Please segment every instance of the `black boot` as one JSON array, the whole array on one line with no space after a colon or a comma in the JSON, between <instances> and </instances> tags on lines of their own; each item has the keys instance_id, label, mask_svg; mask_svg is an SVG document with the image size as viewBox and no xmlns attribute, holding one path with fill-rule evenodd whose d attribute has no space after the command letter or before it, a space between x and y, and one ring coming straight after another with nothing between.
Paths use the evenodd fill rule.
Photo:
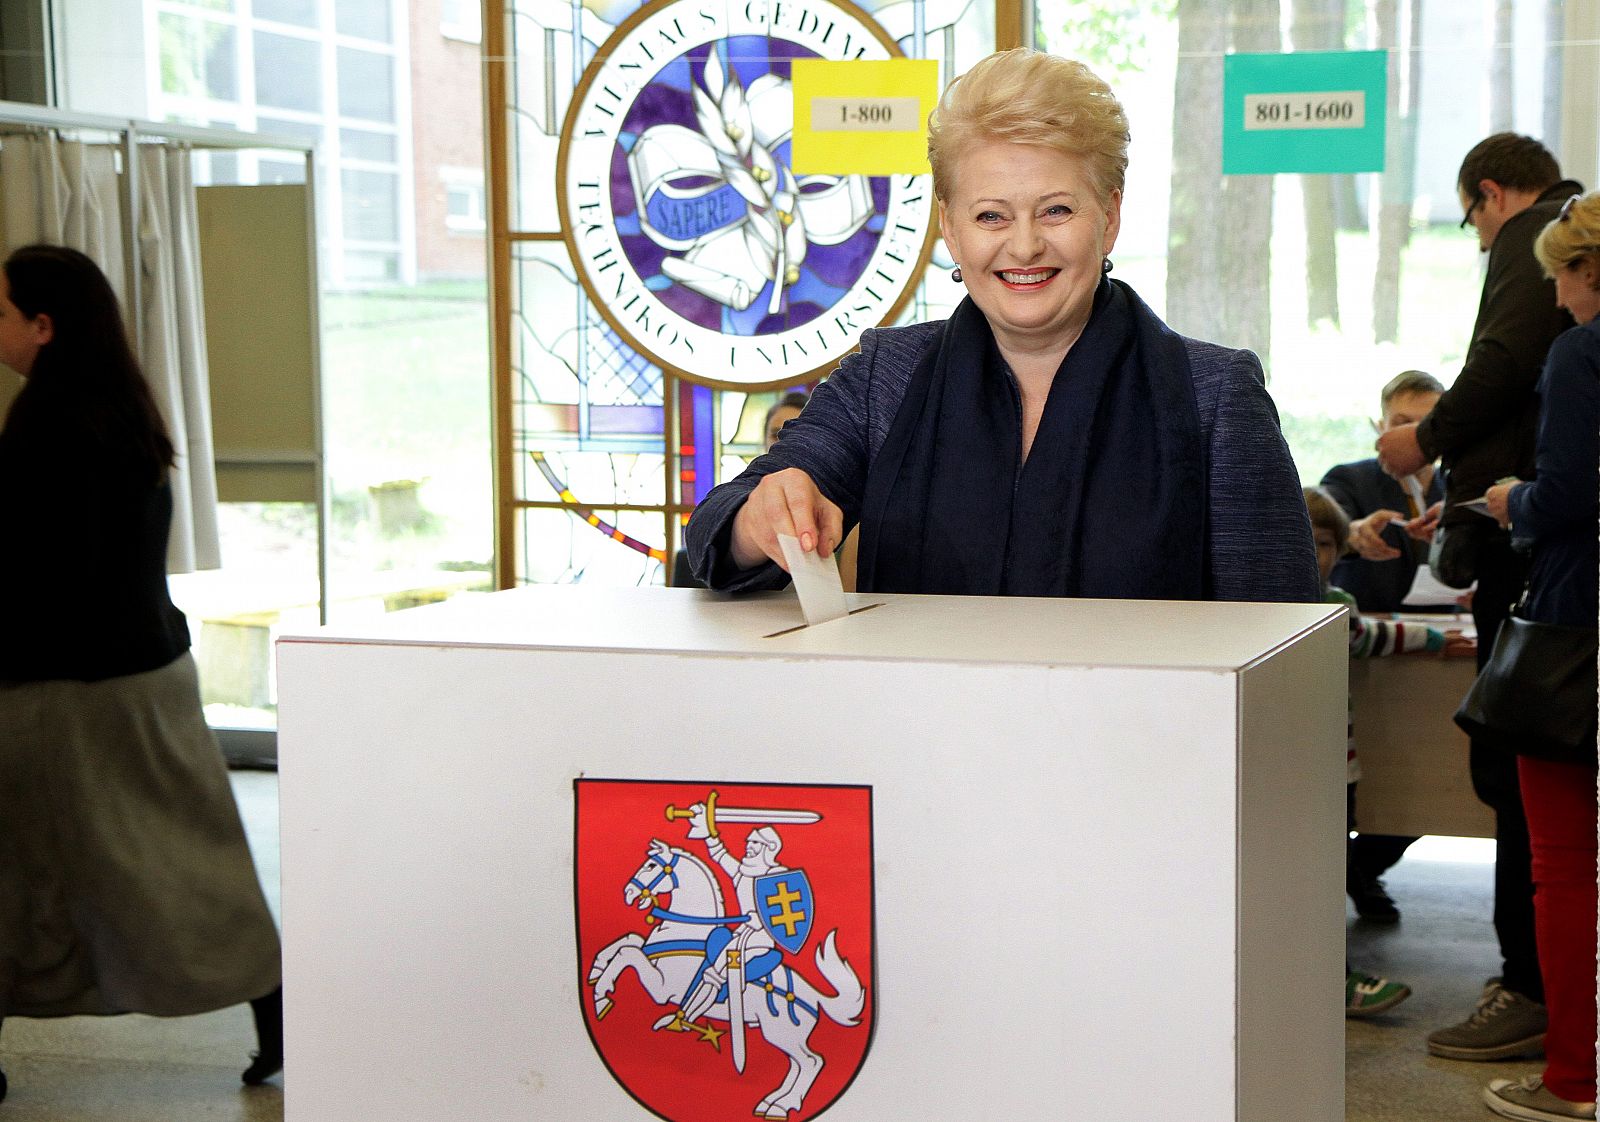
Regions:
<instances>
[{"instance_id":1,"label":"black boot","mask_svg":"<svg viewBox=\"0 0 1600 1122\"><path fill-rule=\"evenodd\" d=\"M257 1032L259 1051L252 1056L252 1062L242 1074L243 1083L250 1086L260 1085L283 1070L283 1025L282 986L271 993L250 1002Z\"/></svg>"}]
</instances>

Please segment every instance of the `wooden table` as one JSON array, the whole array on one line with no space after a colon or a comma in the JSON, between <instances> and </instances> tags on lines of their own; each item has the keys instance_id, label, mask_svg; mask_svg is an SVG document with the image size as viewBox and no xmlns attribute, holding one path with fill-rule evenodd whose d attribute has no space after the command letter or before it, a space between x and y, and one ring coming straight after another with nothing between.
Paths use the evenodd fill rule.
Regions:
<instances>
[{"instance_id":1,"label":"wooden table","mask_svg":"<svg viewBox=\"0 0 1600 1122\"><path fill-rule=\"evenodd\" d=\"M1357 826L1366 833L1494 837L1494 814L1473 794L1468 765L1468 739L1453 723L1452 716L1474 679L1477 667L1473 659L1414 654L1350 661L1350 685L1354 706L1354 732L1363 775L1357 790ZM1471 629L1470 618L1450 619L1429 621L1435 626Z\"/></svg>"}]
</instances>

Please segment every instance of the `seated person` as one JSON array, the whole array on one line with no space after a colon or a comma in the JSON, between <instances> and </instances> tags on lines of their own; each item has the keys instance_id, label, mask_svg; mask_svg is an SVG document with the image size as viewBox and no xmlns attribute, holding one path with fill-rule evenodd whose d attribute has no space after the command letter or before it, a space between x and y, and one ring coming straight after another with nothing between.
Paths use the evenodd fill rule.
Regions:
<instances>
[{"instance_id":1,"label":"seated person","mask_svg":"<svg viewBox=\"0 0 1600 1122\"><path fill-rule=\"evenodd\" d=\"M1349 594L1327 584L1336 559L1347 546L1349 522L1342 509L1322 490L1308 487L1304 492L1316 547L1319 574L1326 602L1343 604L1350 609L1349 653L1351 658L1366 658L1427 651L1458 655L1472 652L1470 642L1462 639L1459 632L1442 632L1433 628L1368 618L1359 614ZM1351 969L1347 961L1345 1017L1367 1017L1389 1010L1411 994L1408 986ZM1361 777L1353 733L1353 717L1347 726L1351 733L1347 738L1347 820L1353 828L1357 780ZM1353 850L1347 846L1347 874L1354 861Z\"/></svg>"},{"instance_id":2,"label":"seated person","mask_svg":"<svg viewBox=\"0 0 1600 1122\"><path fill-rule=\"evenodd\" d=\"M784 425L799 416L809 398L809 394L803 390L794 390L782 394L765 414L763 451L769 450L775 444ZM671 587L695 588L704 587L694 576L685 550L681 548L677 551L672 572Z\"/></svg>"},{"instance_id":3,"label":"seated person","mask_svg":"<svg viewBox=\"0 0 1600 1122\"><path fill-rule=\"evenodd\" d=\"M1408 537L1398 524L1415 518L1443 497L1443 485L1432 464L1426 465L1415 476L1425 498L1420 510L1399 482L1383 472L1376 457L1336 466L1325 474L1320 485L1349 515L1351 555L1341 559L1335 566L1329 583L1352 594L1361 612L1386 613L1402 610L1402 603L1427 555L1427 544ZM1380 432L1423 419L1443 392L1443 386L1430 374L1413 370L1399 374L1382 389ZM1416 605L1418 610L1454 611L1457 606L1450 600L1436 604Z\"/></svg>"},{"instance_id":4,"label":"seated person","mask_svg":"<svg viewBox=\"0 0 1600 1122\"><path fill-rule=\"evenodd\" d=\"M1334 565L1328 583L1349 593L1361 612L1386 613L1398 611L1427 555L1427 544L1408 537L1399 524L1416 517L1443 497L1443 483L1433 465L1425 465L1415 477L1426 500L1422 511L1398 481L1383 471L1375 458L1335 466L1326 473L1320 485L1350 517L1350 552ZM1361 918L1376 922L1397 922L1401 916L1380 877L1400 859L1415 837L1363 834L1353 840L1347 864L1347 890ZM1425 372L1413 370L1396 375L1381 391L1380 432L1426 417L1444 390L1440 382ZM1453 602L1415 606L1420 610L1454 610Z\"/></svg>"}]
</instances>

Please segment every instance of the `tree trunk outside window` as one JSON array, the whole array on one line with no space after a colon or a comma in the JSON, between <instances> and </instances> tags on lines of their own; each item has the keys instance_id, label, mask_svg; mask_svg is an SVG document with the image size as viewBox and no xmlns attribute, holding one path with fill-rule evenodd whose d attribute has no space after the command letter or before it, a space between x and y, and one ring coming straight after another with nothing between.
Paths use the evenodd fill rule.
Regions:
<instances>
[{"instance_id":1,"label":"tree trunk outside window","mask_svg":"<svg viewBox=\"0 0 1600 1122\"><path fill-rule=\"evenodd\" d=\"M1338 277L1335 208L1335 177L1324 174L1308 174L1300 176L1306 233L1307 325L1313 327L1324 321L1339 326ZM1345 47L1346 8L1344 0L1292 0L1290 37L1293 50L1339 50Z\"/></svg>"}]
</instances>

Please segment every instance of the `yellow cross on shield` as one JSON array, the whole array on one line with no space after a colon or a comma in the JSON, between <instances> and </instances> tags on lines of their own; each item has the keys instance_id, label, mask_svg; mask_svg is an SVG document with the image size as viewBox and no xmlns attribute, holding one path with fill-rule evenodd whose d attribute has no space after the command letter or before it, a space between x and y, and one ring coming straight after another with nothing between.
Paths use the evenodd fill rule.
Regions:
<instances>
[{"instance_id":1,"label":"yellow cross on shield","mask_svg":"<svg viewBox=\"0 0 1600 1122\"><path fill-rule=\"evenodd\" d=\"M815 906L813 893L805 870L791 869L764 875L755 881L755 899L762 926L782 949L791 954L797 954L804 945L813 927Z\"/></svg>"}]
</instances>

